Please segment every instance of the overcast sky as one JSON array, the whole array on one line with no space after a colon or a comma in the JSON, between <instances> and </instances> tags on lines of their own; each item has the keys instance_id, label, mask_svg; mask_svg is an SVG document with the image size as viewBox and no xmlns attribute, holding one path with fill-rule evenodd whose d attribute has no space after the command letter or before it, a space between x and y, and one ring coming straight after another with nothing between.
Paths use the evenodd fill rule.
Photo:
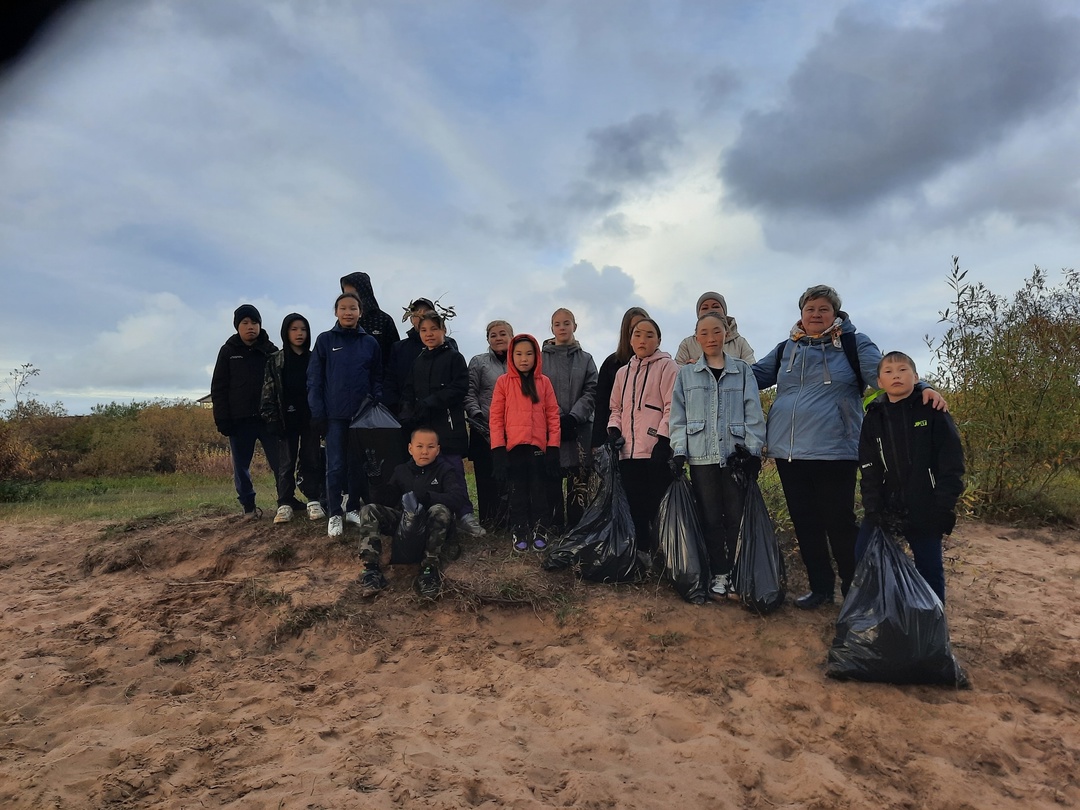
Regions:
<instances>
[{"instance_id":1,"label":"overcast sky","mask_svg":"<svg viewBox=\"0 0 1080 810\"><path fill-rule=\"evenodd\" d=\"M803 289L821 282L836 286L855 325L881 346L927 357L922 335L937 332L952 257L999 293L1012 293L1037 264L1052 272L1077 265L1080 228L1080 10L1072 0L897 2L770 0L496 2L371 0L93 0L69 8L0 80L0 372L29 361L42 370L32 392L80 414L99 401L203 396L235 306L252 301L277 344L282 316L299 310L319 332L330 327L338 277L358 269L370 273L381 308L395 317L416 296L438 298L457 309L451 330L467 358L485 349L484 325L496 317L543 338L555 307L576 312L581 344L600 361L614 348L618 320L629 305L644 305L659 320L668 352L692 331L696 296L717 289L760 357L789 333Z\"/></svg>"}]
</instances>

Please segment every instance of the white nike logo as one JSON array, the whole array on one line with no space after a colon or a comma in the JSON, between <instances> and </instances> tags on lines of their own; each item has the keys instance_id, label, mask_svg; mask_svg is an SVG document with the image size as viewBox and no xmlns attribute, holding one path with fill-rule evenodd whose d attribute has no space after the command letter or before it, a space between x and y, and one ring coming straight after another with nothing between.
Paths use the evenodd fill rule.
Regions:
<instances>
[{"instance_id":1,"label":"white nike logo","mask_svg":"<svg viewBox=\"0 0 1080 810\"><path fill-rule=\"evenodd\" d=\"M333 347L332 350L334 352L338 351L344 348L345 347Z\"/></svg>"}]
</instances>

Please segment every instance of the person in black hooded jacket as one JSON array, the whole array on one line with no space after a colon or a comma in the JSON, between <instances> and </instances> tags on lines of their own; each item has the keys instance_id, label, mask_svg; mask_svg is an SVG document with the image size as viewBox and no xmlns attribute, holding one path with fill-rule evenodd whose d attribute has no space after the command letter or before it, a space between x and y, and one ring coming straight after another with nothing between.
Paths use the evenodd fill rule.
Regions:
<instances>
[{"instance_id":1,"label":"person in black hooded jacket","mask_svg":"<svg viewBox=\"0 0 1080 810\"><path fill-rule=\"evenodd\" d=\"M211 393L214 420L219 432L229 438L235 488L246 519L258 517L260 513L256 506L256 495L250 473L250 466L257 441L261 443L267 460L276 477L278 465L278 446L260 415L260 407L266 359L278 350L261 327L261 314L252 304L243 304L235 310L233 321L236 331L220 349L212 376Z\"/></svg>"},{"instance_id":2,"label":"person in black hooded jacket","mask_svg":"<svg viewBox=\"0 0 1080 810\"><path fill-rule=\"evenodd\" d=\"M354 272L342 277L340 281L341 292L354 292L360 299L362 312L359 324L365 332L375 338L380 347L384 373L384 379L389 369L389 365L393 346L399 339L396 323L390 315L381 310L374 295L369 275L363 272Z\"/></svg>"},{"instance_id":3,"label":"person in black hooded jacket","mask_svg":"<svg viewBox=\"0 0 1080 810\"><path fill-rule=\"evenodd\" d=\"M417 330L425 348L412 364L412 370L403 387L399 422L410 433L418 427L426 426L434 429L438 435L443 458L465 475L463 458L468 453L469 439L466 425L464 403L469 383L467 366L463 356L447 342L445 320L435 312L427 312L418 319ZM485 533L476 519L471 501L460 511L459 526L467 534L481 536Z\"/></svg>"},{"instance_id":4,"label":"person in black hooded jacket","mask_svg":"<svg viewBox=\"0 0 1080 810\"><path fill-rule=\"evenodd\" d=\"M284 318L281 329L283 349L270 357L266 365L262 395L261 414L271 433L279 439L279 464L277 476L278 509L274 519L275 524L291 521L295 508L304 509L305 505L295 498L297 485L307 499L306 509L310 521L325 518L325 465L320 445L320 436L311 423L311 413L307 397L307 374L311 351L310 324L300 313L291 313Z\"/></svg>"}]
</instances>

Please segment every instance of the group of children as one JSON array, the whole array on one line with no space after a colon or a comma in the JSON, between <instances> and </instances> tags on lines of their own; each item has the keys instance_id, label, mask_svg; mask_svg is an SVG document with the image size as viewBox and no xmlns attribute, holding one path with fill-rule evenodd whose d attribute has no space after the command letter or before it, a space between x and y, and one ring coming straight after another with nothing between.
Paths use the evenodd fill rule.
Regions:
<instances>
[{"instance_id":1,"label":"group of children","mask_svg":"<svg viewBox=\"0 0 1080 810\"><path fill-rule=\"evenodd\" d=\"M256 441L261 442L277 481L277 523L289 522L298 508L312 520L328 519L328 535L340 538L346 523L358 525L364 570L359 581L365 596L386 587L380 568L383 535L392 534L405 509L425 509L428 537L416 585L421 595L434 598L441 590L440 556L456 531L478 535L488 528L509 528L514 551L543 551L551 539L577 524L587 502L592 451L604 441L616 452L639 546L655 552L651 525L666 489L687 465L700 514L715 599L729 595L747 477L759 474L766 432L751 346L739 333L722 294L708 291L698 299L695 333L681 343L676 360L660 349L661 327L640 308L630 308L621 321L618 347L598 368L576 339L576 317L564 307L552 313L550 338L542 343L499 319L486 326L488 350L465 363L432 300L419 298L405 308L412 327L400 341L393 320L378 308L366 273L344 277L335 303L336 324L311 343L309 322L296 312L283 319L279 352L262 330L260 313L248 303L234 312L235 332L220 351L212 385L215 422L230 443L237 493L246 517L258 516L249 468ZM877 372L884 393L868 407L860 448L865 519L859 551L875 525L886 525L907 535L920 572L944 599L941 542L952 527L963 469L958 435L948 415L917 403L915 365L908 356L892 351L882 359ZM349 424L367 399L390 407L407 435L409 460L398 466L379 492L369 492L362 461L350 447ZM465 483L464 456L472 458L477 492L477 519Z\"/></svg>"}]
</instances>

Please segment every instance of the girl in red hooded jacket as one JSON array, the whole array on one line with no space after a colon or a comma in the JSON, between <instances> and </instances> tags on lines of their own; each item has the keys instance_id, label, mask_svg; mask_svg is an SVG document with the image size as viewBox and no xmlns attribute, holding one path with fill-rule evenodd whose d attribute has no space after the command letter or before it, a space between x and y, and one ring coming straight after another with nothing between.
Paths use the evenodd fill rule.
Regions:
<instances>
[{"instance_id":1,"label":"girl in red hooded jacket","mask_svg":"<svg viewBox=\"0 0 1080 810\"><path fill-rule=\"evenodd\" d=\"M561 438L558 402L549 379L543 375L540 347L534 336L523 334L512 338L507 373L497 379L493 393L489 418L494 478L510 483L509 509L514 551L525 552L530 546L538 552L548 545L543 533L549 512L546 494L548 478L561 475L559 454Z\"/></svg>"}]
</instances>

